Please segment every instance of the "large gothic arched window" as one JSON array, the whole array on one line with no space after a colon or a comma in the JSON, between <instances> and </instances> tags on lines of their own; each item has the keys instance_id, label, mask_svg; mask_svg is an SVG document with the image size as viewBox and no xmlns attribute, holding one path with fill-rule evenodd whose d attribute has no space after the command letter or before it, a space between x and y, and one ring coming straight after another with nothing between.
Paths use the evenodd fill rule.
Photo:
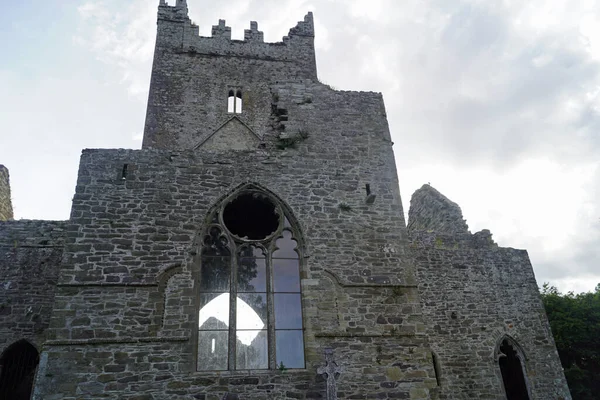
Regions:
<instances>
[{"instance_id":1,"label":"large gothic arched window","mask_svg":"<svg viewBox=\"0 0 600 400\"><path fill-rule=\"evenodd\" d=\"M529 400L529 396L524 371L524 364L525 358L520 348L512 338L505 336L500 342L496 352L501 373L505 392L507 400Z\"/></svg>"},{"instance_id":2,"label":"large gothic arched window","mask_svg":"<svg viewBox=\"0 0 600 400\"><path fill-rule=\"evenodd\" d=\"M233 197L215 212L203 240L198 291L199 298L198 327L198 350L197 369L202 371L292 368L305 368L300 281L300 258L298 244L292 227L282 208L275 200L261 192L248 190Z\"/></svg>"}]
</instances>

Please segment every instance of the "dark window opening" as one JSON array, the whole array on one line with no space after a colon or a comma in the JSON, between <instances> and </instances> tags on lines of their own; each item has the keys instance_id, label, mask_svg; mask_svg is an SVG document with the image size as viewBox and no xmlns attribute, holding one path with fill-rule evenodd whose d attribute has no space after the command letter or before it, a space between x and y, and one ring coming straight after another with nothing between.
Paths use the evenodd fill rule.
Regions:
<instances>
[{"instance_id":1,"label":"dark window opening","mask_svg":"<svg viewBox=\"0 0 600 400\"><path fill-rule=\"evenodd\" d=\"M39 356L37 351L31 344L24 340L22 340L12 345L5 351L0 360L0 366L1 370L0 379L0 399L23 400L30 400L35 373L39 360Z\"/></svg>"},{"instance_id":2,"label":"dark window opening","mask_svg":"<svg viewBox=\"0 0 600 400\"><path fill-rule=\"evenodd\" d=\"M441 386L441 371L438 358L436 354L433 351L432 353L432 358L434 369L437 385L437 386Z\"/></svg>"},{"instance_id":3,"label":"dark window opening","mask_svg":"<svg viewBox=\"0 0 600 400\"><path fill-rule=\"evenodd\" d=\"M371 193L370 183L369 185L368 182L365 186L367 196L369 196Z\"/></svg>"},{"instance_id":4,"label":"dark window opening","mask_svg":"<svg viewBox=\"0 0 600 400\"><path fill-rule=\"evenodd\" d=\"M500 350L501 354L499 359L499 363L502 375L507 400L529 400L529 398L522 366L521 361L512 345L505 339L502 343Z\"/></svg>"},{"instance_id":5,"label":"dark window opening","mask_svg":"<svg viewBox=\"0 0 600 400\"><path fill-rule=\"evenodd\" d=\"M279 217L275 210L275 205L268 199L255 193L245 193L236 198L225 207L223 214L223 221L228 230L233 234L241 238L246 238L252 240L258 240L265 239L278 229L279 225Z\"/></svg>"},{"instance_id":6,"label":"dark window opening","mask_svg":"<svg viewBox=\"0 0 600 400\"><path fill-rule=\"evenodd\" d=\"M121 180L126 180L128 172L128 164L124 164L123 168L121 172Z\"/></svg>"}]
</instances>

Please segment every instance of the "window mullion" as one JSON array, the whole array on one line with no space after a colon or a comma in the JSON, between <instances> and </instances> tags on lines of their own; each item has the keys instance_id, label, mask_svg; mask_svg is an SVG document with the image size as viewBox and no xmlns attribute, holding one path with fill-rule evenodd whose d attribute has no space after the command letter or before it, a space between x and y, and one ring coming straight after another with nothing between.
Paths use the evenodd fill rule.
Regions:
<instances>
[{"instance_id":1,"label":"window mullion","mask_svg":"<svg viewBox=\"0 0 600 400\"><path fill-rule=\"evenodd\" d=\"M268 343L269 365L269 369L277 369L276 360L275 328L274 307L273 280L271 252L270 250L266 257L267 265L266 271L267 279L267 308L268 312L267 315Z\"/></svg>"},{"instance_id":2,"label":"window mullion","mask_svg":"<svg viewBox=\"0 0 600 400\"><path fill-rule=\"evenodd\" d=\"M234 249L231 259L232 264L231 266L230 295L229 338L229 343L228 360L229 370L236 370L235 360L236 362L236 327L237 323L236 319L237 313L237 291L238 257L237 250Z\"/></svg>"}]
</instances>

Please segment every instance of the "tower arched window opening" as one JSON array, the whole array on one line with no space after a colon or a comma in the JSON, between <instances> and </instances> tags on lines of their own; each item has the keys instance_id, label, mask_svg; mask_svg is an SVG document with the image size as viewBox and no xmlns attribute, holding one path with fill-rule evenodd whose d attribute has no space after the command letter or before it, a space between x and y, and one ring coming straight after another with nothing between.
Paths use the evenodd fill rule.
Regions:
<instances>
[{"instance_id":1,"label":"tower arched window opening","mask_svg":"<svg viewBox=\"0 0 600 400\"><path fill-rule=\"evenodd\" d=\"M305 368L300 279L300 259L298 243L291 226L280 205L262 193L250 191L238 195L226 204L216 213L203 241L199 279L198 344L197 370L243 370L289 368Z\"/></svg>"},{"instance_id":2,"label":"tower arched window opening","mask_svg":"<svg viewBox=\"0 0 600 400\"><path fill-rule=\"evenodd\" d=\"M242 113L242 94L241 90L239 90L236 92L235 105L235 112L238 113Z\"/></svg>"},{"instance_id":3,"label":"tower arched window opening","mask_svg":"<svg viewBox=\"0 0 600 400\"><path fill-rule=\"evenodd\" d=\"M239 89L236 90L230 89L228 93L228 113L232 113L241 114L242 112L242 107L243 103L242 96L242 91Z\"/></svg>"},{"instance_id":4,"label":"tower arched window opening","mask_svg":"<svg viewBox=\"0 0 600 400\"><path fill-rule=\"evenodd\" d=\"M234 113L235 111L235 95L233 90L230 90L228 96L228 112L230 113Z\"/></svg>"}]
</instances>

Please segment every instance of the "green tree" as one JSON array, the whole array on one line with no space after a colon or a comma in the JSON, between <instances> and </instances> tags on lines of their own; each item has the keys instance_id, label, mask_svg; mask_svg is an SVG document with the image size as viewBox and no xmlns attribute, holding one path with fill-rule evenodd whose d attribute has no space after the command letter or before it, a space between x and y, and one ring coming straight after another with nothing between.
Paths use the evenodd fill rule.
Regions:
<instances>
[{"instance_id":1,"label":"green tree","mask_svg":"<svg viewBox=\"0 0 600 400\"><path fill-rule=\"evenodd\" d=\"M571 292L562 295L555 287L544 284L542 290L542 297L546 311L556 343L561 362L574 400L592 400L600 398L600 284L597 285L594 292L575 294Z\"/></svg>"}]
</instances>

